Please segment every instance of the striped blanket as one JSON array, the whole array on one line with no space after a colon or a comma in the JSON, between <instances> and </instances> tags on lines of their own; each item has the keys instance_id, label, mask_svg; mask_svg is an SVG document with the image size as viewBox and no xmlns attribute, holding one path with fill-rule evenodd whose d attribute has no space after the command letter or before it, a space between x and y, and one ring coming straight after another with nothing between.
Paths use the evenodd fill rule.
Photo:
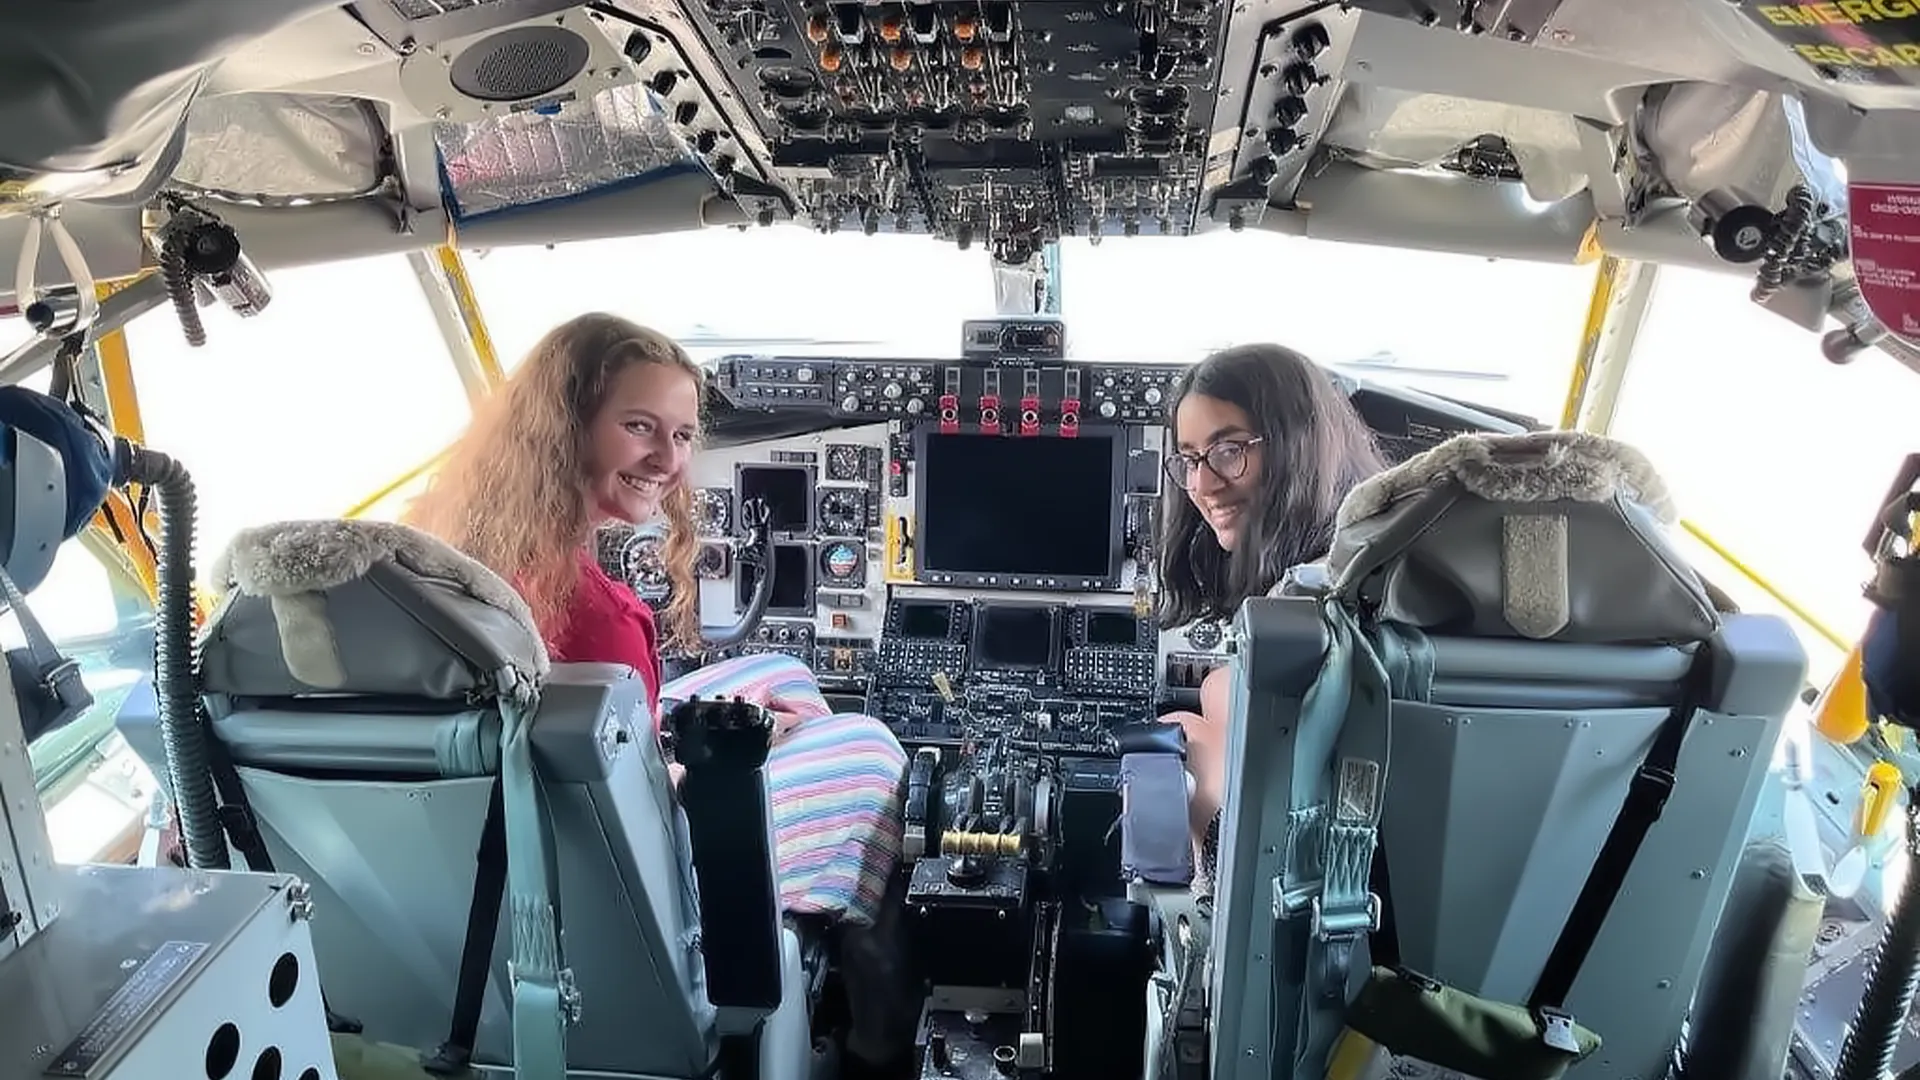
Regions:
<instances>
[{"instance_id":1,"label":"striped blanket","mask_svg":"<svg viewBox=\"0 0 1920 1080\"><path fill-rule=\"evenodd\" d=\"M666 683L660 692L662 714L690 698L738 697L772 711L781 730L767 763L782 905L793 914L817 914L858 924L873 923L900 852L902 826L900 797L908 758L897 741L881 721L863 714L832 712L806 666L783 654L762 654L722 661Z\"/></svg>"}]
</instances>

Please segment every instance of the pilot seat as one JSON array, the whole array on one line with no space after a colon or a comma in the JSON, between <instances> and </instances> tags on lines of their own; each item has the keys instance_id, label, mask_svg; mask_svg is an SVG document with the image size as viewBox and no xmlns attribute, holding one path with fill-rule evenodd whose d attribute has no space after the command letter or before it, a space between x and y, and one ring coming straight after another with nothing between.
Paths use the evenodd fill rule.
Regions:
<instances>
[{"instance_id":1,"label":"pilot seat","mask_svg":"<svg viewBox=\"0 0 1920 1080\"><path fill-rule=\"evenodd\" d=\"M1668 1074L1785 716L1802 685L1806 657L1786 622L1773 616L1723 613L1663 532L1676 519L1664 484L1638 451L1595 435L1550 432L1513 436L1463 435L1365 482L1344 502L1330 559L1295 571L1276 595L1249 601L1236 618L1226 808L1222 826L1211 990L1215 1079L1321 1078L1368 979L1444 985L1517 1010L1544 1042L1564 1047L1579 1080L1627 1080Z\"/></svg>"},{"instance_id":2,"label":"pilot seat","mask_svg":"<svg viewBox=\"0 0 1920 1080\"><path fill-rule=\"evenodd\" d=\"M564 1050L568 1074L691 1079L710 1075L724 1048L749 1047L737 1062L771 1080L806 1076L813 1058L806 1014L819 960L792 926L781 926L770 846L763 835L743 846L766 857L727 866L728 917L781 928L744 951L702 924L690 836L696 835L672 793L639 678L622 665L551 664L525 604L498 576L433 537L398 524L334 520L274 524L242 532L214 569L226 592L204 632L204 681L216 775L228 764L241 798L225 798L236 849L312 883L317 957L328 1005L375 1043L422 1049L431 1071L452 1072L464 1063L512 1070L517 1046L523 1075L553 1075L528 1057ZM750 832L767 825L763 814L730 814ZM744 1000L731 1000L723 985L750 987Z\"/></svg>"}]
</instances>

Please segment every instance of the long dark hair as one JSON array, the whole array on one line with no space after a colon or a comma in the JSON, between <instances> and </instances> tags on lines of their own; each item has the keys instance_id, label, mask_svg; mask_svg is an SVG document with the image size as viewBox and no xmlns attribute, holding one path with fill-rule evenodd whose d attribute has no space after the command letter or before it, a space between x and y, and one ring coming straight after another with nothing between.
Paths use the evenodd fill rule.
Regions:
<instances>
[{"instance_id":1,"label":"long dark hair","mask_svg":"<svg viewBox=\"0 0 1920 1080\"><path fill-rule=\"evenodd\" d=\"M1288 568L1323 557L1331 546L1336 513L1343 498L1358 482L1384 469L1384 461L1366 424L1324 371L1301 354L1276 344L1250 344L1219 351L1188 371L1175 388L1168 413L1173 417L1186 396L1197 394L1233 404L1245 412L1261 441L1261 477L1247 533L1232 554L1225 551L1184 491L1170 482L1164 484L1160 554L1159 621L1163 627L1177 627L1202 619L1228 619L1246 598L1268 592Z\"/></svg>"}]
</instances>

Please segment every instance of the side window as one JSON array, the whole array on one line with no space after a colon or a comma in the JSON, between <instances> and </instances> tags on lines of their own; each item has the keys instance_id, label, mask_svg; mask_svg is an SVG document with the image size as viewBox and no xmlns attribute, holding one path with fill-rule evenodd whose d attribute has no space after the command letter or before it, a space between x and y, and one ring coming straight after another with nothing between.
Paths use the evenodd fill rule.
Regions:
<instances>
[{"instance_id":1,"label":"side window","mask_svg":"<svg viewBox=\"0 0 1920 1080\"><path fill-rule=\"evenodd\" d=\"M60 862L123 861L132 855L156 785L149 772L113 728L121 705L152 666L152 611L144 593L128 572L109 565L114 555L78 537L61 546L48 577L27 597L28 608L63 654L77 663L95 704L72 722L31 742L29 753L55 856ZM10 614L0 617L0 648L17 649L26 643L18 621Z\"/></svg>"},{"instance_id":2,"label":"side window","mask_svg":"<svg viewBox=\"0 0 1920 1080\"><path fill-rule=\"evenodd\" d=\"M1641 332L1612 433L1647 451L1671 486L1681 514L1693 527L1683 535L1704 568L1748 610L1774 610L1793 621L1809 651L1809 679L1822 686L1836 673L1845 653L1826 633L1851 642L1862 632L1869 609L1861 593L1871 567L1860 545L1904 456L1918 448L1911 419L1920 411L1920 376L1877 349L1847 365L1835 366L1821 356L1818 337L1751 303L1746 278L1672 267L1661 269L1647 320ZM1804 618L1753 585L1708 544L1722 548L1804 610Z\"/></svg>"},{"instance_id":3,"label":"side window","mask_svg":"<svg viewBox=\"0 0 1920 1080\"><path fill-rule=\"evenodd\" d=\"M202 574L238 529L277 520L340 514L392 478L437 454L455 437L470 415L468 402L423 294L404 256L390 255L272 273L273 301L260 315L243 320L217 306L204 309L207 344L191 348L166 308L135 322L127 335L148 444L182 461L196 484L199 508L197 552Z\"/></svg>"}]
</instances>

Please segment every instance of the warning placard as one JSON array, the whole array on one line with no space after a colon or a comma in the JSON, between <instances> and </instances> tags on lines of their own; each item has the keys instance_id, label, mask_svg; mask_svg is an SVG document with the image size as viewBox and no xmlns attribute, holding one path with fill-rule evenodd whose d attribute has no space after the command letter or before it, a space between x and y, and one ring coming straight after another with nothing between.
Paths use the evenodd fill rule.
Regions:
<instances>
[{"instance_id":1,"label":"warning placard","mask_svg":"<svg viewBox=\"0 0 1920 1080\"><path fill-rule=\"evenodd\" d=\"M1833 81L1882 85L1920 85L1920 0L1778 0L1774 3L1745 0L1739 5L1747 17Z\"/></svg>"},{"instance_id":2,"label":"warning placard","mask_svg":"<svg viewBox=\"0 0 1920 1080\"><path fill-rule=\"evenodd\" d=\"M1859 183L1849 186L1849 214L1851 261L1862 298L1877 319L1891 331L1911 339L1920 339L1920 185Z\"/></svg>"}]
</instances>

